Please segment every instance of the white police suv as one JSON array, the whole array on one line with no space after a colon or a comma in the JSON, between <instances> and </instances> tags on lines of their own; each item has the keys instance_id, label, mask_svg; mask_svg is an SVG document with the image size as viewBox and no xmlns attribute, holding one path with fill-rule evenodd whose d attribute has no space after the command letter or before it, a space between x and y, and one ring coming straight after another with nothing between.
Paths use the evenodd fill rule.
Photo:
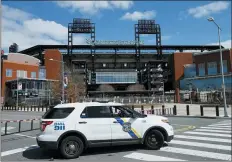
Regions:
<instances>
[{"instance_id":1,"label":"white police suv","mask_svg":"<svg viewBox=\"0 0 232 162\"><path fill-rule=\"evenodd\" d=\"M39 146L46 149L58 149L64 158L70 159L79 157L84 150L89 147L110 146L133 144L144 144L149 149L158 149L162 147L165 141L170 142L174 136L173 128L169 123L167 118L165 117L153 115L143 115L119 103L108 102L104 103L100 102L87 102L83 103L76 103L60 104L49 110L44 114L41 120L41 133L37 135L36 139Z\"/></svg>"}]
</instances>

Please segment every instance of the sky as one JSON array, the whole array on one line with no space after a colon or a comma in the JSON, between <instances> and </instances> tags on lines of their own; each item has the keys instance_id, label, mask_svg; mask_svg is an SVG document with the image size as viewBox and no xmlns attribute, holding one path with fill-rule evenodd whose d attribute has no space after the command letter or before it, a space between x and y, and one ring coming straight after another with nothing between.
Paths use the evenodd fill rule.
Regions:
<instances>
[{"instance_id":1,"label":"sky","mask_svg":"<svg viewBox=\"0 0 232 162\"><path fill-rule=\"evenodd\" d=\"M223 46L227 48L231 48L231 2L227 1L33 1L2 1L2 47L7 54L10 44L17 43L19 46L19 51L36 45L49 44L67 44L68 32L67 25L75 18L84 18L89 19L96 24L96 40L134 40L134 25L140 19L154 20L161 27L162 45L214 45L218 44L217 26L212 22L207 21L207 17L213 17L215 21L221 28L221 41ZM74 44L86 44L86 39L90 38L90 34L74 34ZM141 39L147 45L155 44L155 35L141 35Z\"/></svg>"}]
</instances>

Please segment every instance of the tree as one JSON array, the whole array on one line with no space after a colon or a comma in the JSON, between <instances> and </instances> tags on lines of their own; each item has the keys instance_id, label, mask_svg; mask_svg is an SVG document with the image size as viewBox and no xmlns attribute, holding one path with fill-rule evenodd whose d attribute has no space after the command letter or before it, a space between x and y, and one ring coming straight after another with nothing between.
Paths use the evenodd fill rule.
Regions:
<instances>
[{"instance_id":1,"label":"tree","mask_svg":"<svg viewBox=\"0 0 232 162\"><path fill-rule=\"evenodd\" d=\"M67 75L68 81L67 87L65 87L65 100L69 102L77 102L79 97L82 96L84 96L86 91L86 86L84 80L85 75L80 73L72 72L70 68L69 67L65 65L64 70ZM60 72L57 77L58 80L51 83L51 96L55 102L60 101L61 101L62 95L62 84L61 79L62 77Z\"/></svg>"}]
</instances>

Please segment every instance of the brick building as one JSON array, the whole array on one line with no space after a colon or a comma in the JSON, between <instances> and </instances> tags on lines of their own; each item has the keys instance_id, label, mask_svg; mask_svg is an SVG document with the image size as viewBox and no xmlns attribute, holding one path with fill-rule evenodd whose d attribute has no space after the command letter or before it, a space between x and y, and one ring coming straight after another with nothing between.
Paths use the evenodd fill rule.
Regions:
<instances>
[{"instance_id":1,"label":"brick building","mask_svg":"<svg viewBox=\"0 0 232 162\"><path fill-rule=\"evenodd\" d=\"M174 82L176 94L176 102L180 102L180 89L185 90L202 91L222 91L222 81L221 77L220 58L220 50L213 50L213 51L194 53L175 53L173 57L174 67ZM232 49L222 49L223 66L225 79L225 83L226 89L228 96L231 96L232 74Z\"/></svg>"},{"instance_id":2,"label":"brick building","mask_svg":"<svg viewBox=\"0 0 232 162\"><path fill-rule=\"evenodd\" d=\"M40 63L41 61L35 57L27 55L20 53L9 53L6 57L6 55L2 57L1 80L1 94L3 103L8 104L11 102L15 103L18 99L18 103L33 104L38 104L38 99L40 103L47 101L50 94L47 90L51 89L50 88L50 81L58 80L60 79L58 73L60 72L61 64L59 61L61 60L61 53L57 50L46 50L44 53L45 63L42 67ZM54 59L52 61L48 59ZM18 91L16 90L18 85Z\"/></svg>"}]
</instances>

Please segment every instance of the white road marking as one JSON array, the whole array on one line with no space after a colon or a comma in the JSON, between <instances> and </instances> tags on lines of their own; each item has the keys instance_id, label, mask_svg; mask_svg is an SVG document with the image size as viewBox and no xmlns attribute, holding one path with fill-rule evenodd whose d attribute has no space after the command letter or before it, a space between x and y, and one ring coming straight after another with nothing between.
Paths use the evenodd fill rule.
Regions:
<instances>
[{"instance_id":1,"label":"white road marking","mask_svg":"<svg viewBox=\"0 0 232 162\"><path fill-rule=\"evenodd\" d=\"M147 161L184 161L186 160L177 159L166 157L159 156L147 154L134 152L134 153L129 154L124 156L126 158L134 159L138 160Z\"/></svg>"},{"instance_id":2,"label":"white road marking","mask_svg":"<svg viewBox=\"0 0 232 162\"><path fill-rule=\"evenodd\" d=\"M207 125L209 126L219 128L231 128L231 126L226 126L222 125L224 126L214 125Z\"/></svg>"},{"instance_id":3,"label":"white road marking","mask_svg":"<svg viewBox=\"0 0 232 162\"><path fill-rule=\"evenodd\" d=\"M225 124L212 124L208 126L231 126L231 124L229 123Z\"/></svg>"},{"instance_id":4,"label":"white road marking","mask_svg":"<svg viewBox=\"0 0 232 162\"><path fill-rule=\"evenodd\" d=\"M225 134L213 133L197 132L185 132L183 133L189 134L202 135L212 136L223 137L227 137L231 138L231 135L227 134L229 135Z\"/></svg>"},{"instance_id":5,"label":"white road marking","mask_svg":"<svg viewBox=\"0 0 232 162\"><path fill-rule=\"evenodd\" d=\"M26 135L22 134L14 134L14 135L26 137L35 139L36 137Z\"/></svg>"},{"instance_id":6,"label":"white road marking","mask_svg":"<svg viewBox=\"0 0 232 162\"><path fill-rule=\"evenodd\" d=\"M179 139L177 138L185 139L189 139L198 140L207 141L218 142L227 143L231 143L231 139L226 139L216 138L204 137L194 136L180 135L175 135L175 140L176 138Z\"/></svg>"},{"instance_id":7,"label":"white road marking","mask_svg":"<svg viewBox=\"0 0 232 162\"><path fill-rule=\"evenodd\" d=\"M221 160L227 160L231 161L231 155L229 154L224 154L212 152L203 151L190 149L183 148L169 147L164 147L166 148L161 148L160 150L161 152L176 153L180 154L196 156L200 157L216 159Z\"/></svg>"},{"instance_id":8,"label":"white road marking","mask_svg":"<svg viewBox=\"0 0 232 162\"><path fill-rule=\"evenodd\" d=\"M220 128L216 127L218 128L214 127L199 127L201 128L215 130L231 130L231 128L222 128L218 127Z\"/></svg>"},{"instance_id":9,"label":"white road marking","mask_svg":"<svg viewBox=\"0 0 232 162\"><path fill-rule=\"evenodd\" d=\"M226 133L224 134L228 133L231 134L231 131L220 130L216 130L204 129L195 129L195 131L208 132L222 133Z\"/></svg>"},{"instance_id":10,"label":"white road marking","mask_svg":"<svg viewBox=\"0 0 232 162\"><path fill-rule=\"evenodd\" d=\"M10 155L22 152L29 149L29 150L32 149L34 149L40 147L36 145L32 145L28 147L19 148L15 149L2 152L1 153L2 158L3 156L7 156Z\"/></svg>"},{"instance_id":11,"label":"white road marking","mask_svg":"<svg viewBox=\"0 0 232 162\"><path fill-rule=\"evenodd\" d=\"M182 145L192 146L201 147L215 149L227 150L231 150L231 146L220 145L216 144L210 144L206 143L194 142L182 141L178 140L174 140L169 143L173 144L177 144Z\"/></svg>"}]
</instances>

